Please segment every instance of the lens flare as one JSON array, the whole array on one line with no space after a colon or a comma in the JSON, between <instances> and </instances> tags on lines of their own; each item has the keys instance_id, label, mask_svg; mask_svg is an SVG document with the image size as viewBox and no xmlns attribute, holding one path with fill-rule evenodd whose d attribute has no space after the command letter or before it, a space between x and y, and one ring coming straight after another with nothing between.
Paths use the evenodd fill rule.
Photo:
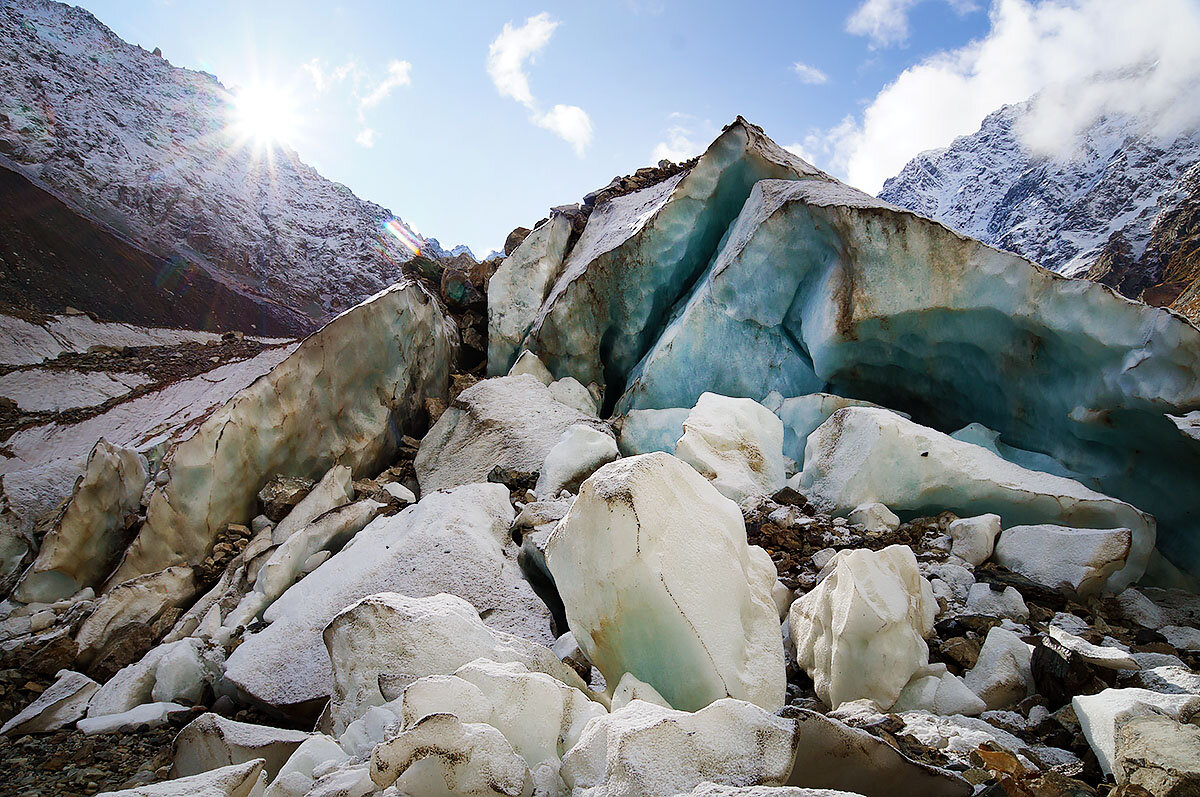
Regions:
<instances>
[{"instance_id":1,"label":"lens flare","mask_svg":"<svg viewBox=\"0 0 1200 797\"><path fill-rule=\"evenodd\" d=\"M280 145L293 143L301 123L295 99L290 93L278 86L273 86L263 83L255 83L248 86L236 89L233 95L229 128L239 142L250 145L257 151L269 151Z\"/></svg>"},{"instance_id":2,"label":"lens flare","mask_svg":"<svg viewBox=\"0 0 1200 797\"><path fill-rule=\"evenodd\" d=\"M420 255L420 247L421 241L398 219L393 216L385 225L385 230L402 243L416 255Z\"/></svg>"}]
</instances>

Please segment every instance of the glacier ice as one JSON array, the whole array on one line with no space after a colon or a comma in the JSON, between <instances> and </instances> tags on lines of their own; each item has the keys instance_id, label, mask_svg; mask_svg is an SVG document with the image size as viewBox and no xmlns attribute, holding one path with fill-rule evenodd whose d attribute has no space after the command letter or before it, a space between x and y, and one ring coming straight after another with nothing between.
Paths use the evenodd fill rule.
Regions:
<instances>
[{"instance_id":1,"label":"glacier ice","mask_svg":"<svg viewBox=\"0 0 1200 797\"><path fill-rule=\"evenodd\" d=\"M226 766L245 763L260 759L269 779L273 779L299 746L313 736L309 733L241 722L208 711L198 717L181 730L174 740L172 775L176 777L186 777Z\"/></svg>"},{"instance_id":2,"label":"glacier ice","mask_svg":"<svg viewBox=\"0 0 1200 797\"><path fill-rule=\"evenodd\" d=\"M42 541L38 555L12 592L15 597L27 603L37 602L50 603L73 595L85 587L97 587L108 574L123 546L128 517L137 513L148 476L146 462L136 451L110 444L101 437L89 455L83 476L78 479L68 503Z\"/></svg>"},{"instance_id":3,"label":"glacier ice","mask_svg":"<svg viewBox=\"0 0 1200 797\"><path fill-rule=\"evenodd\" d=\"M498 662L519 662L531 671L543 672L581 691L586 688L582 680L547 648L522 638L485 626L474 606L460 598L445 593L417 599L387 592L367 597L340 613L325 629L326 663L333 660L331 714L334 731L340 733L370 707L384 705L388 696L381 688L385 683L388 692L398 692L424 675L450 675L463 665L482 657Z\"/></svg>"},{"instance_id":4,"label":"glacier ice","mask_svg":"<svg viewBox=\"0 0 1200 797\"><path fill-rule=\"evenodd\" d=\"M594 382L605 387L608 404L621 393L626 375L653 341L667 313L701 271L756 182L770 177L792 180L830 180L828 176L779 147L754 126L739 118L716 139L693 168L645 189L601 203L594 209L579 240L575 243L528 336L526 346L539 355L555 376L573 376L585 385ZM702 389L684 401L656 406L693 406ZM725 394L718 385L708 389Z\"/></svg>"},{"instance_id":5,"label":"glacier ice","mask_svg":"<svg viewBox=\"0 0 1200 797\"><path fill-rule=\"evenodd\" d=\"M613 689L627 671L651 686L674 707L693 711L729 695L775 710L783 705L785 684L782 640L772 590L777 573L764 549L748 545L741 510L687 464L662 452L620 459L601 468L584 482L574 503L547 542L546 559L565 606L567 620L580 646Z\"/></svg>"},{"instance_id":6,"label":"glacier ice","mask_svg":"<svg viewBox=\"0 0 1200 797\"><path fill-rule=\"evenodd\" d=\"M924 638L932 634L937 605L929 582L920 575L915 556L908 546L892 545L878 552L865 549L838 552L827 566L832 571L810 592L794 601L788 619L798 665L812 677L817 695L832 708L860 698L869 698L885 709L894 704L913 674L928 664L928 648Z\"/></svg>"},{"instance_id":7,"label":"glacier ice","mask_svg":"<svg viewBox=\"0 0 1200 797\"><path fill-rule=\"evenodd\" d=\"M378 518L357 534L342 550L289 588L262 613L269 626L247 636L227 660L226 677L259 701L282 708L297 706L329 695L333 678L322 638L323 629L343 610L371 594L395 591L414 599L443 592L453 593L489 611L487 625L550 645L550 612L521 575L516 548L509 533L514 517L507 488L499 484L469 484L455 489L430 493L395 516Z\"/></svg>"},{"instance_id":8,"label":"glacier ice","mask_svg":"<svg viewBox=\"0 0 1200 797\"><path fill-rule=\"evenodd\" d=\"M946 434L975 423L995 432L994 447L1022 464L1077 474L1083 483L1155 515L1162 530L1157 546L1166 559L1185 570L1200 572L1200 541L1186 475L1200 471L1200 442L1171 420L1193 410L1200 398L1200 331L1170 313L1122 299L1105 286L1064 278L851 189L823 175L788 174L791 179L761 179L744 193L686 198L710 205L704 213L688 211L692 226L669 236L666 222L683 213L683 185L717 173L718 155L747 134L735 123L688 175L604 203L594 212L540 313L527 341L556 375L606 383L606 405L623 414L631 410L692 406L703 391L758 399L771 389L791 398L822 392L887 406ZM672 259L660 255L667 241L674 241Z\"/></svg>"},{"instance_id":9,"label":"glacier ice","mask_svg":"<svg viewBox=\"0 0 1200 797\"><path fill-rule=\"evenodd\" d=\"M712 393L703 393L683 424L683 434L675 446L675 455L690 465L711 482L721 494L740 504L757 497L773 494L784 486L785 479L782 449L783 425L779 418L764 406L750 399L726 397Z\"/></svg>"},{"instance_id":10,"label":"glacier ice","mask_svg":"<svg viewBox=\"0 0 1200 797\"><path fill-rule=\"evenodd\" d=\"M1012 526L1002 531L995 547L994 558L997 563L1051 588L1065 589L1083 598L1095 594L1105 587L1112 574L1122 569L1132 554L1133 535L1129 528L1073 528L1050 524Z\"/></svg>"},{"instance_id":11,"label":"glacier ice","mask_svg":"<svg viewBox=\"0 0 1200 797\"><path fill-rule=\"evenodd\" d=\"M1000 515L1005 525L1049 523L1085 528L1132 528L1132 541L1127 561L1104 581L1105 590L1118 592L1144 574L1155 538L1154 520L1129 504L1100 494L1066 478L1022 468L981 447L965 443L881 409L852 407L837 411L810 436L799 484L825 509L843 513L867 501L880 501L894 510L912 516L949 510L964 516L992 513Z\"/></svg>"},{"instance_id":12,"label":"glacier ice","mask_svg":"<svg viewBox=\"0 0 1200 797\"><path fill-rule=\"evenodd\" d=\"M256 512L257 491L275 474L316 477L335 464L348 465L355 474L379 471L398 447L401 432L413 429L425 419L424 398L448 396L449 367L458 338L433 297L415 283L403 282L381 292L340 315L302 342L291 355L211 414L165 456L168 482L155 488L149 499L145 524L127 550L109 585L176 564L201 562L219 531L230 522L247 522Z\"/></svg>"},{"instance_id":13,"label":"glacier ice","mask_svg":"<svg viewBox=\"0 0 1200 797\"><path fill-rule=\"evenodd\" d=\"M517 357L522 341L534 322L537 312L561 270L572 226L570 219L564 214L552 213L548 221L531 232L520 245L498 267L488 283L488 376L499 376L507 373Z\"/></svg>"}]
</instances>

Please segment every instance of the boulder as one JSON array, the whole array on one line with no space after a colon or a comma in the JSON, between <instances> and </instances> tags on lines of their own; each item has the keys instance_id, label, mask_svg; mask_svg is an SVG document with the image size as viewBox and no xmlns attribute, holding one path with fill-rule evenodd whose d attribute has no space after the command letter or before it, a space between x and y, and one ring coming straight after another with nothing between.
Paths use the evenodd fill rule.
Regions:
<instances>
[{"instance_id":1,"label":"boulder","mask_svg":"<svg viewBox=\"0 0 1200 797\"><path fill-rule=\"evenodd\" d=\"M971 716L981 714L987 707L983 700L968 688L963 679L948 672L944 665L931 666L915 674L905 686L891 709L893 713L921 710L941 715L960 715Z\"/></svg>"},{"instance_id":2,"label":"boulder","mask_svg":"<svg viewBox=\"0 0 1200 797\"><path fill-rule=\"evenodd\" d=\"M674 797L861 797L846 791L792 787L750 786L729 786L705 782L685 794L681 793Z\"/></svg>"},{"instance_id":3,"label":"boulder","mask_svg":"<svg viewBox=\"0 0 1200 797\"><path fill-rule=\"evenodd\" d=\"M258 492L257 498L263 514L259 517L264 517L272 524L280 522L315 487L315 481L309 478L278 475L269 480Z\"/></svg>"},{"instance_id":4,"label":"boulder","mask_svg":"<svg viewBox=\"0 0 1200 797\"><path fill-rule=\"evenodd\" d=\"M603 428L601 422L555 400L546 386L529 374L483 380L460 393L422 441L414 464L423 495L441 489L485 481L494 467L523 472L535 472L540 468L551 450L570 426L580 424Z\"/></svg>"},{"instance_id":5,"label":"boulder","mask_svg":"<svg viewBox=\"0 0 1200 797\"><path fill-rule=\"evenodd\" d=\"M1114 747L1115 755L1113 774L1119 784L1130 784L1142 787L1150 794L1165 797L1180 797L1200 793L1200 728L1190 724L1183 724L1169 717L1152 714L1143 714L1127 718L1118 725Z\"/></svg>"},{"instance_id":6,"label":"boulder","mask_svg":"<svg viewBox=\"0 0 1200 797\"><path fill-rule=\"evenodd\" d=\"M863 526L869 533L884 533L895 531L900 525L900 519L885 505L875 502L860 505L850 512L846 518L849 523Z\"/></svg>"},{"instance_id":7,"label":"boulder","mask_svg":"<svg viewBox=\"0 0 1200 797\"><path fill-rule=\"evenodd\" d=\"M783 426L778 417L757 402L743 398L732 398L711 393L703 393L683 424L684 431L675 448L676 456L691 465L714 485L721 494L739 503L755 498L772 494L784 486L785 478L782 450Z\"/></svg>"},{"instance_id":8,"label":"boulder","mask_svg":"<svg viewBox=\"0 0 1200 797\"><path fill-rule=\"evenodd\" d=\"M595 399L586 387L570 376L553 381L548 387L553 398L557 401L581 412L590 417L599 417L599 411Z\"/></svg>"},{"instance_id":9,"label":"boulder","mask_svg":"<svg viewBox=\"0 0 1200 797\"><path fill-rule=\"evenodd\" d=\"M144 726L151 728L162 726L167 723L172 715L187 713L191 709L178 704L167 702L154 702L139 705L124 712L80 719L77 723L78 729L86 735L129 732Z\"/></svg>"},{"instance_id":10,"label":"boulder","mask_svg":"<svg viewBox=\"0 0 1200 797\"><path fill-rule=\"evenodd\" d=\"M105 593L97 600L95 610L82 624L74 637L79 649L77 659L84 667L103 654L109 643L120 643L120 637L132 628L152 623L167 611L188 602L195 593L195 580L192 568L187 566L171 566L159 572L134 578Z\"/></svg>"},{"instance_id":11,"label":"boulder","mask_svg":"<svg viewBox=\"0 0 1200 797\"><path fill-rule=\"evenodd\" d=\"M921 576L912 549L895 544L877 552L865 549L838 552L826 567L828 574L814 589L791 604L788 622L798 665L809 673L818 696L833 709L848 701L869 697L886 710L895 702L912 675L928 663L928 647L923 639L932 633L937 607L929 581Z\"/></svg>"},{"instance_id":12,"label":"boulder","mask_svg":"<svg viewBox=\"0 0 1200 797\"><path fill-rule=\"evenodd\" d=\"M748 545L740 509L687 464L662 452L623 459L603 466L583 483L578 497L547 542L546 559L562 599L570 627L585 653L613 689L626 672L655 688L673 707L697 710L724 696L740 698L773 710L783 706L785 681L782 642L771 592L777 573L765 550Z\"/></svg>"},{"instance_id":13,"label":"boulder","mask_svg":"<svg viewBox=\"0 0 1200 797\"><path fill-rule=\"evenodd\" d=\"M525 762L496 728L482 723L464 723L452 714L431 714L375 748L370 755L370 777L378 788L394 787L401 794L442 794L479 795L483 797L518 797L529 792L530 774Z\"/></svg>"},{"instance_id":14,"label":"boulder","mask_svg":"<svg viewBox=\"0 0 1200 797\"><path fill-rule=\"evenodd\" d=\"M334 732L339 734L369 707L382 705L414 681L426 675L448 675L477 658L486 658L496 662L518 662L531 671L546 673L568 685L585 690L584 682L546 647L486 626L473 606L455 595L442 594L421 598L410 598L392 593L380 593L364 599L337 615L324 631L324 641L333 664L330 715Z\"/></svg>"},{"instance_id":15,"label":"boulder","mask_svg":"<svg viewBox=\"0 0 1200 797\"><path fill-rule=\"evenodd\" d=\"M949 510L963 517L995 512L1008 525L1042 523L1085 529L1124 527L1131 530L1131 545L1126 563L1101 581L1105 591L1118 592L1143 575L1155 542L1155 520L1128 504L1095 492L1069 479L1021 468L980 447L959 441L882 409L853 407L837 411L810 436L799 486L823 510L842 514L867 501L879 501L899 512L920 516Z\"/></svg>"},{"instance_id":16,"label":"boulder","mask_svg":"<svg viewBox=\"0 0 1200 797\"><path fill-rule=\"evenodd\" d=\"M1032 648L1014 633L998 626L989 629L976 663L964 677L967 687L984 701L989 709L1003 708L1024 698L1032 693L1034 685L1031 667Z\"/></svg>"},{"instance_id":17,"label":"boulder","mask_svg":"<svg viewBox=\"0 0 1200 797\"><path fill-rule=\"evenodd\" d=\"M173 749L172 776L185 777L232 765L261 760L269 781L273 780L281 768L299 746L313 735L308 733L236 721L211 712L203 714L184 727L175 738Z\"/></svg>"},{"instance_id":18,"label":"boulder","mask_svg":"<svg viewBox=\"0 0 1200 797\"><path fill-rule=\"evenodd\" d=\"M244 523L257 514L257 493L276 474L315 478L335 464L347 465L355 475L379 472L391 459L404 433L416 432L425 421L424 398L447 398L456 336L435 299L416 283L405 281L386 289L333 319L269 372L213 412L165 454L166 482L155 487L149 496L146 521L108 584L112 585L177 564L200 564L219 532L230 523Z\"/></svg>"},{"instance_id":19,"label":"boulder","mask_svg":"<svg viewBox=\"0 0 1200 797\"><path fill-rule=\"evenodd\" d=\"M99 797L261 797L266 780L261 759L221 768L192 776L118 791L102 793Z\"/></svg>"},{"instance_id":20,"label":"boulder","mask_svg":"<svg viewBox=\"0 0 1200 797\"><path fill-rule=\"evenodd\" d=\"M996 538L1001 533L1001 517L990 513L973 517L960 518L951 522L947 529L952 539L951 553L976 567L989 558L993 552Z\"/></svg>"},{"instance_id":21,"label":"boulder","mask_svg":"<svg viewBox=\"0 0 1200 797\"><path fill-rule=\"evenodd\" d=\"M1114 774L1114 766L1117 762L1116 741L1118 728L1122 723L1135 716L1156 713L1177 720L1200 709L1200 696L1194 695L1164 694L1139 688L1111 689L1092 695L1083 695L1074 697L1071 704L1084 735L1095 754L1102 769L1106 774Z\"/></svg>"},{"instance_id":22,"label":"boulder","mask_svg":"<svg viewBox=\"0 0 1200 797\"><path fill-rule=\"evenodd\" d=\"M303 711L303 704L328 696L334 682L322 639L323 628L340 613L368 595L396 591L415 599L444 592L457 594L487 613L487 623L494 628L550 645L550 612L521 575L516 546L509 533L514 517L507 489L501 484L472 484L451 490L427 493L423 499L394 516L378 518L355 536L352 542L290 588L263 613L268 628L246 636L227 662L226 677L251 697L269 705Z\"/></svg>"},{"instance_id":23,"label":"boulder","mask_svg":"<svg viewBox=\"0 0 1200 797\"><path fill-rule=\"evenodd\" d=\"M555 381L553 376L539 358L529 350L523 350L508 371L507 376L518 376L524 374L531 375L548 387Z\"/></svg>"},{"instance_id":24,"label":"boulder","mask_svg":"<svg viewBox=\"0 0 1200 797\"><path fill-rule=\"evenodd\" d=\"M997 563L1040 584L1084 597L1096 594L1117 580L1112 575L1124 569L1131 555L1133 534L1129 528L1073 528L1050 524L1011 526L1002 532L996 546L994 558Z\"/></svg>"},{"instance_id":25,"label":"boulder","mask_svg":"<svg viewBox=\"0 0 1200 797\"><path fill-rule=\"evenodd\" d=\"M705 781L734 785L756 784L783 785L787 780L797 748L795 722L778 717L758 706L741 700L723 698L692 714L636 700L618 710L593 720L584 728L581 739L563 758L561 774L571 793L583 797L625 794L669 795L688 791Z\"/></svg>"},{"instance_id":26,"label":"boulder","mask_svg":"<svg viewBox=\"0 0 1200 797\"><path fill-rule=\"evenodd\" d=\"M488 375L498 376L506 373L516 357L541 305L561 270L572 228L571 220L565 214L552 213L550 219L528 234L497 268L488 285Z\"/></svg>"},{"instance_id":27,"label":"boulder","mask_svg":"<svg viewBox=\"0 0 1200 797\"><path fill-rule=\"evenodd\" d=\"M786 785L844 790L872 797L966 797L972 793L972 786L957 774L914 761L878 737L811 710L787 709L785 715L795 717L795 757Z\"/></svg>"},{"instance_id":28,"label":"boulder","mask_svg":"<svg viewBox=\"0 0 1200 797\"><path fill-rule=\"evenodd\" d=\"M547 455L540 469L539 477L534 490L539 499L553 499L563 488L575 493L580 483L600 467L618 458L620 454L613 436L590 425L577 424L569 427Z\"/></svg>"},{"instance_id":29,"label":"boulder","mask_svg":"<svg viewBox=\"0 0 1200 797\"><path fill-rule=\"evenodd\" d=\"M273 527L272 540L275 545L281 545L294 534L309 525L318 517L353 500L354 494L352 472L348 466L336 465L324 474L320 481L296 503L294 507Z\"/></svg>"},{"instance_id":30,"label":"boulder","mask_svg":"<svg viewBox=\"0 0 1200 797\"><path fill-rule=\"evenodd\" d=\"M71 496L42 541L38 555L13 591L13 597L27 603L50 603L72 596L85 587L98 587L111 570L126 541L125 534L130 518L137 513L148 476L146 462L136 451L113 445L101 438L89 453L84 473L77 481Z\"/></svg>"},{"instance_id":31,"label":"boulder","mask_svg":"<svg viewBox=\"0 0 1200 797\"><path fill-rule=\"evenodd\" d=\"M971 614L1008 618L1019 621L1028 619L1029 611L1020 592L1010 585L997 590L994 584L980 582L972 585L967 596L966 609Z\"/></svg>"},{"instance_id":32,"label":"boulder","mask_svg":"<svg viewBox=\"0 0 1200 797\"><path fill-rule=\"evenodd\" d=\"M61 671L52 685L21 711L6 722L0 730L0 735L13 735L49 732L69 726L84 716L89 702L99 687L98 683L83 674L71 671Z\"/></svg>"},{"instance_id":33,"label":"boulder","mask_svg":"<svg viewBox=\"0 0 1200 797\"><path fill-rule=\"evenodd\" d=\"M318 772L325 774L326 768L346 762L350 757L333 738L323 734L314 733L298 746L283 765L265 793L264 797L304 797L312 788L316 779L314 775Z\"/></svg>"}]
</instances>

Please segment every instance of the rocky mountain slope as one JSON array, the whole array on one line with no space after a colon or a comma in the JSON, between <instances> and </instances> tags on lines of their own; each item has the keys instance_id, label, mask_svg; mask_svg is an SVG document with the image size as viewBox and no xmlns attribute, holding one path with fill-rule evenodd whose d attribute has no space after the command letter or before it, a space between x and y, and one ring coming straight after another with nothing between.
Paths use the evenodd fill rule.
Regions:
<instances>
[{"instance_id":1,"label":"rocky mountain slope","mask_svg":"<svg viewBox=\"0 0 1200 797\"><path fill-rule=\"evenodd\" d=\"M943 223L960 232L1021 255L1052 270L1075 276L1089 270L1110 242L1138 263L1149 245L1155 220L1169 214L1181 199L1180 182L1188 170L1200 160L1200 129L1188 131L1166 142L1144 133L1141 120L1118 114L1100 117L1062 155L1035 154L1021 139L1019 130L1037 99L1000 108L985 119L977 132L957 139L948 147L921 153L885 184L878 197Z\"/></svg>"},{"instance_id":2,"label":"rocky mountain slope","mask_svg":"<svg viewBox=\"0 0 1200 797\"><path fill-rule=\"evenodd\" d=\"M400 279L400 265L412 257L410 249L384 226L393 220L406 237L412 233L386 209L357 198L348 188L323 178L286 148L276 148L269 158L239 143L230 129L230 94L212 75L174 67L162 57L122 41L87 11L47 0L14 0L0 4L0 152L27 176L38 179L75 208L160 258L268 307L277 305L307 320L307 328Z\"/></svg>"},{"instance_id":3,"label":"rocky mountain slope","mask_svg":"<svg viewBox=\"0 0 1200 797\"><path fill-rule=\"evenodd\" d=\"M296 797L422 795L764 797L1185 794L1200 781L1200 604L1194 592L1200 562L1193 483L1200 466L1200 332L1173 314L1059 275L848 187L793 156L740 117L695 162L627 177L511 236L498 269L438 270L423 260L409 278L343 313L306 340L260 350L275 361L218 402L171 393L186 421L127 431L140 416L69 434L88 454L64 501L0 505L0 558L9 592L0 609L0 781L23 793ZM10 345L15 360L53 352L53 329L41 326ZM238 341L171 340L156 330L122 330L165 345L221 347ZM488 359L486 380L465 371L458 339ZM26 428L9 445L36 461L39 447ZM82 354L138 360L138 347ZM44 483L26 477L21 495L37 496Z\"/></svg>"}]
</instances>

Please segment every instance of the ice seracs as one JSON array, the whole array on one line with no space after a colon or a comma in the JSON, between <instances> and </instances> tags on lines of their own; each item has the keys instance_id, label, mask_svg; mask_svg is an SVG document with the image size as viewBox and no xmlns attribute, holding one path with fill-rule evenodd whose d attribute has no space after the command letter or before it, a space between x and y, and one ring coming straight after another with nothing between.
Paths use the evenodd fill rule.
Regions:
<instances>
[{"instance_id":1,"label":"ice seracs","mask_svg":"<svg viewBox=\"0 0 1200 797\"><path fill-rule=\"evenodd\" d=\"M794 601L789 612L789 625L798 665L809 673L818 696L833 709L848 701L869 698L885 709L893 705L914 673L928 663L928 647L924 639L932 632L937 606L929 582L921 576L912 550L895 544L880 551L860 550L838 552L829 563L830 573L814 590Z\"/></svg>"},{"instance_id":2,"label":"ice seracs","mask_svg":"<svg viewBox=\"0 0 1200 797\"><path fill-rule=\"evenodd\" d=\"M741 510L691 467L666 453L651 453L606 464L583 483L578 497L547 543L546 558L565 606L567 619L581 647L612 688L627 671L656 689L673 707L693 711L727 695L774 709L784 704L783 652L772 590L776 577L774 566L763 549L747 545Z\"/></svg>"}]
</instances>

